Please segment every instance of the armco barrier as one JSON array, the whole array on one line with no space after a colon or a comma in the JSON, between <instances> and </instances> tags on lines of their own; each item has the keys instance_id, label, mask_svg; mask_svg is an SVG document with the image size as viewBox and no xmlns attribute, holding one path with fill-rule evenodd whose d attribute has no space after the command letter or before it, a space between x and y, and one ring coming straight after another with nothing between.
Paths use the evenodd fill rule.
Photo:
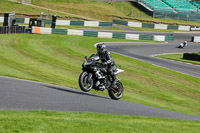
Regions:
<instances>
[{"instance_id":1,"label":"armco barrier","mask_svg":"<svg viewBox=\"0 0 200 133\"><path fill-rule=\"evenodd\" d=\"M165 41L174 41L174 36L172 35L166 35L165 37Z\"/></svg>"},{"instance_id":2,"label":"armco barrier","mask_svg":"<svg viewBox=\"0 0 200 133\"><path fill-rule=\"evenodd\" d=\"M22 23L29 24L30 18L14 18L16 19L16 23Z\"/></svg>"},{"instance_id":3,"label":"armco barrier","mask_svg":"<svg viewBox=\"0 0 200 133\"><path fill-rule=\"evenodd\" d=\"M70 21L70 25L79 26L84 26L84 21Z\"/></svg>"},{"instance_id":4,"label":"armco barrier","mask_svg":"<svg viewBox=\"0 0 200 133\"><path fill-rule=\"evenodd\" d=\"M125 38L126 34L124 33L113 33L113 34L112 38L116 38L125 39L126 37Z\"/></svg>"},{"instance_id":5,"label":"armco barrier","mask_svg":"<svg viewBox=\"0 0 200 133\"><path fill-rule=\"evenodd\" d=\"M178 27L180 26L176 25L168 25L167 28L169 30L178 30L179 28Z\"/></svg>"},{"instance_id":6,"label":"armco barrier","mask_svg":"<svg viewBox=\"0 0 200 133\"><path fill-rule=\"evenodd\" d=\"M138 22L132 22L128 21L128 25L126 26L135 27L142 28L142 23Z\"/></svg>"},{"instance_id":7,"label":"armco barrier","mask_svg":"<svg viewBox=\"0 0 200 133\"><path fill-rule=\"evenodd\" d=\"M179 30L190 31L190 26L177 25L173 25L157 24L143 23L137 22L125 21L119 20L115 20L114 18L113 23L115 24L119 24L132 27L145 28L161 29L172 30Z\"/></svg>"},{"instance_id":8,"label":"armco barrier","mask_svg":"<svg viewBox=\"0 0 200 133\"><path fill-rule=\"evenodd\" d=\"M121 39L136 40L147 40L164 41L172 41L174 40L174 36L172 35L153 35L135 34L129 34L118 32L113 33L111 32L102 32L92 31L82 30L64 29L56 29L40 27L32 27L32 33L35 34L60 34L71 35L88 36L92 37L107 38L117 38Z\"/></svg>"},{"instance_id":9,"label":"armco barrier","mask_svg":"<svg viewBox=\"0 0 200 133\"><path fill-rule=\"evenodd\" d=\"M25 23L25 18L16 18L16 23Z\"/></svg>"},{"instance_id":10,"label":"armco barrier","mask_svg":"<svg viewBox=\"0 0 200 133\"><path fill-rule=\"evenodd\" d=\"M99 26L102 27L112 27L113 25L113 23L111 22L99 22Z\"/></svg>"},{"instance_id":11,"label":"armco barrier","mask_svg":"<svg viewBox=\"0 0 200 133\"><path fill-rule=\"evenodd\" d=\"M172 25L156 24L145 23L137 22L125 21L119 20L115 20L114 18L113 22L108 22L92 21L79 21L63 20L58 20L56 21L56 25L64 25L68 26L72 25L73 26L83 26L100 27L112 27L114 22L114 24L119 24L132 27L145 28L163 29L172 30L180 30L189 31L191 27L190 26L176 25ZM22 23L29 24L30 18L16 18L16 23ZM45 24L51 24L52 22L51 20L47 20L46 19ZM4 21L4 17L0 17L0 22L2 22Z\"/></svg>"},{"instance_id":12,"label":"armco barrier","mask_svg":"<svg viewBox=\"0 0 200 133\"><path fill-rule=\"evenodd\" d=\"M139 36L139 40L154 40L155 39L154 36L155 35L146 35L142 34ZM158 41L160 40L155 40L157 41Z\"/></svg>"},{"instance_id":13,"label":"armco barrier","mask_svg":"<svg viewBox=\"0 0 200 133\"><path fill-rule=\"evenodd\" d=\"M113 25L113 23L112 22L108 22L92 21L79 21L63 20L57 20L56 23L56 25L62 25L71 26L69 25L76 26L84 26L99 27L112 27ZM29 24L30 18L16 18L16 23L24 23ZM52 20L45 20L45 24L51 24L52 22ZM2 21L3 23L4 17L0 17L0 22Z\"/></svg>"},{"instance_id":14,"label":"armco barrier","mask_svg":"<svg viewBox=\"0 0 200 133\"><path fill-rule=\"evenodd\" d=\"M142 23L142 28L153 28L154 30L154 24L144 23Z\"/></svg>"},{"instance_id":15,"label":"armco barrier","mask_svg":"<svg viewBox=\"0 0 200 133\"><path fill-rule=\"evenodd\" d=\"M114 24L119 24L132 27L147 28L161 29L174 30L180 30L189 31L191 27L190 26L174 25L155 24L145 23L135 22L127 21L117 20L113 20L113 22L108 22L92 21L78 21L62 20L57 20L56 23L56 25L63 25L70 26L70 25L77 26L83 26L100 27L112 27L114 22ZM16 23L22 23L29 24L30 18L16 18ZM51 20L47 20L46 19L45 24L51 24L52 22ZM4 17L0 17L0 22L3 23L4 19Z\"/></svg>"},{"instance_id":16,"label":"armco barrier","mask_svg":"<svg viewBox=\"0 0 200 133\"><path fill-rule=\"evenodd\" d=\"M7 34L20 33L25 33L25 26L0 26L0 34Z\"/></svg>"},{"instance_id":17,"label":"armco barrier","mask_svg":"<svg viewBox=\"0 0 200 133\"><path fill-rule=\"evenodd\" d=\"M161 29L166 30L168 26L163 24L155 24L154 27L154 29Z\"/></svg>"},{"instance_id":18,"label":"armco barrier","mask_svg":"<svg viewBox=\"0 0 200 133\"><path fill-rule=\"evenodd\" d=\"M98 32L92 31L83 31L83 36L98 37Z\"/></svg>"},{"instance_id":19,"label":"armco barrier","mask_svg":"<svg viewBox=\"0 0 200 133\"><path fill-rule=\"evenodd\" d=\"M113 19L113 23L115 24L119 24L123 25L128 26L128 21L117 20Z\"/></svg>"},{"instance_id":20,"label":"armco barrier","mask_svg":"<svg viewBox=\"0 0 200 133\"><path fill-rule=\"evenodd\" d=\"M63 34L67 35L67 30L65 29L52 29L52 34Z\"/></svg>"}]
</instances>

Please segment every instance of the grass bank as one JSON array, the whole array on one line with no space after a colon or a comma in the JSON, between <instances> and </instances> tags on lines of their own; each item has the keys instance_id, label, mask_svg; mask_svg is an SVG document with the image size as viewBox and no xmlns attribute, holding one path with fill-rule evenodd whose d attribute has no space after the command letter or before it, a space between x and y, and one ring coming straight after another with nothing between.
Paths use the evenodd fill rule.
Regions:
<instances>
[{"instance_id":1,"label":"grass bank","mask_svg":"<svg viewBox=\"0 0 200 133\"><path fill-rule=\"evenodd\" d=\"M105 132L114 133L131 133L135 132L140 133L147 133L151 132L158 133L156 132L165 133L177 132L186 133L190 132L194 133L198 133L200 129L200 122L194 121L185 121L169 119L152 117L131 116L119 115L113 115L94 113L66 113L47 111L0 111L0 132L43 132L47 133L52 132L63 132L78 133L82 132L93 133L101 133Z\"/></svg>"},{"instance_id":2,"label":"grass bank","mask_svg":"<svg viewBox=\"0 0 200 133\"><path fill-rule=\"evenodd\" d=\"M39 8L31 7L30 6L17 3L9 1L10 0L1 0L0 3L0 13L6 13L16 11L14 12L18 14L31 15L40 15L41 12L48 13L48 10L44 10ZM56 14L58 13L56 12L51 12L52 14ZM57 14L59 15L64 15L62 14Z\"/></svg>"},{"instance_id":3,"label":"grass bank","mask_svg":"<svg viewBox=\"0 0 200 133\"><path fill-rule=\"evenodd\" d=\"M152 18L140 11L135 7L133 7L131 3L127 2L115 2L111 4L111 3L100 1L81 0L64 0L66 1L60 0L52 0L51 3L51 9L58 10L74 14L82 16L99 20L108 21L112 21L113 18L121 18L128 17L130 16L132 11L134 12L134 15L132 16L138 17L142 17L142 16L146 18ZM47 0L35 0L32 2L35 6L36 5L44 7L49 7L49 1Z\"/></svg>"},{"instance_id":4,"label":"grass bank","mask_svg":"<svg viewBox=\"0 0 200 133\"><path fill-rule=\"evenodd\" d=\"M98 42L108 42L125 41L127 40L115 39L108 39L89 37L58 35L50 35L14 34L12 35L0 35L0 57L0 75L20 78L38 81L48 83L71 87L72 88L79 89L78 82L78 78L81 71L81 65L85 57L97 52L93 45ZM124 95L122 99L129 101L179 112L196 116L200 116L200 80L197 78L172 71L130 58L122 56L116 54L112 54L118 67L120 64L125 71L125 72L119 76L124 85L125 91ZM101 92L91 91L95 93L108 96L107 92Z\"/></svg>"},{"instance_id":5,"label":"grass bank","mask_svg":"<svg viewBox=\"0 0 200 133\"><path fill-rule=\"evenodd\" d=\"M149 16L135 6L133 3L129 2L113 2L112 4L109 2L96 1L84 0L51 0L51 9L59 10L86 17L93 18L99 20L108 21L112 21L112 19L117 19L130 20L143 22L160 23L170 24L177 25L194 25L199 26L199 22L191 22L179 20L165 19L153 18ZM49 0L33 0L33 4L44 7L49 7Z\"/></svg>"},{"instance_id":6,"label":"grass bank","mask_svg":"<svg viewBox=\"0 0 200 133\"><path fill-rule=\"evenodd\" d=\"M49 14L53 15L56 14L60 18L65 19L82 20L81 18L71 15L68 14L68 15L64 13L54 11L50 11L50 13L47 9L43 9L36 7L31 7L31 6L18 3L9 1L10 0L0 0L0 17L3 17L3 13L9 13L15 11L16 15L16 17L29 18L37 18L37 17L39 18L42 11L45 14Z\"/></svg>"},{"instance_id":7,"label":"grass bank","mask_svg":"<svg viewBox=\"0 0 200 133\"><path fill-rule=\"evenodd\" d=\"M19 14L23 14L19 17L31 17L31 15L38 15L39 18L40 13L43 12L46 14L57 14L58 17L59 15L59 19L79 20L83 20L84 19L79 17L73 15L81 15L80 16L99 20L104 21L112 21L112 19L119 19L131 21L147 22L154 23L159 23L177 25L188 25L199 26L199 22L191 22L178 20L164 19L153 18L147 15L136 7L135 5L129 2L115 2L111 4L111 3L99 1L81 0L51 0L51 4L49 4L49 0L36 0L32 1L32 4L42 7L46 8L47 9L43 9L36 7L32 7L27 5L23 5L18 3L11 2L7 0L1 0L0 3L0 13L6 12L10 12L14 11ZM50 7L50 11L46 10ZM71 15L65 13L67 13L75 14ZM57 12L55 11L51 11L53 10L57 10Z\"/></svg>"},{"instance_id":8,"label":"grass bank","mask_svg":"<svg viewBox=\"0 0 200 133\"><path fill-rule=\"evenodd\" d=\"M183 59L183 54L165 54L163 55L159 55L155 57L157 57L167 59L179 61L189 63L200 65L200 62L199 61L195 61Z\"/></svg>"}]
</instances>

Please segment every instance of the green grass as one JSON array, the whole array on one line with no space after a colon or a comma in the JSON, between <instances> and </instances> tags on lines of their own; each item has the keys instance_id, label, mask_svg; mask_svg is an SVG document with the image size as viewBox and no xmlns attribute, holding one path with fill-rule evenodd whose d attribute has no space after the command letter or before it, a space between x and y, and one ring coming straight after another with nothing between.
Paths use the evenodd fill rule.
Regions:
<instances>
[{"instance_id":1,"label":"green grass","mask_svg":"<svg viewBox=\"0 0 200 133\"><path fill-rule=\"evenodd\" d=\"M112 21L113 18L118 18L129 17L129 16L133 10L134 12L134 16L140 17L141 16L145 16L146 18L150 18L149 16L144 13L140 11L135 7L133 7L131 3L127 2L119 2L111 4L110 4L106 2L99 1L81 0L74 0L70 1L70 0L65 1L61 0L52 0L51 3L52 4L51 9L59 9L59 10L74 14L79 15L90 18L93 18L99 20L108 21ZM40 6L47 7L49 6L49 0L34 0L33 4Z\"/></svg>"},{"instance_id":2,"label":"green grass","mask_svg":"<svg viewBox=\"0 0 200 133\"><path fill-rule=\"evenodd\" d=\"M167 59L179 61L189 63L200 65L200 62L199 61L195 61L183 59L183 54L165 54L163 55L159 55L155 57L157 57Z\"/></svg>"},{"instance_id":3,"label":"green grass","mask_svg":"<svg viewBox=\"0 0 200 133\"><path fill-rule=\"evenodd\" d=\"M6 133L9 132L31 132L35 133L40 132L44 133L55 132L84 133L102 133L106 132L113 133L151 133L149 132L158 133L170 133L174 132L181 133L198 133L200 129L200 122L194 121L186 121L169 119L154 117L129 116L121 115L113 115L94 113L71 113L65 112L65 113L49 111L0 111L0 132Z\"/></svg>"},{"instance_id":4,"label":"green grass","mask_svg":"<svg viewBox=\"0 0 200 133\"><path fill-rule=\"evenodd\" d=\"M9 1L10 0L0 0L0 13L6 13L15 11L16 15L16 17L28 17L37 18L35 17L37 16L31 16L34 15L38 15L37 17L41 17L40 16L40 13L43 12L45 14L52 14L52 15L56 14L62 18L72 18L76 20L76 18L75 17L71 15L67 15L59 12L53 11L49 12L48 10L35 7L31 7L27 5L17 3Z\"/></svg>"},{"instance_id":5,"label":"green grass","mask_svg":"<svg viewBox=\"0 0 200 133\"><path fill-rule=\"evenodd\" d=\"M48 35L16 34L14 35L0 35L1 40L0 41L0 75L8 76L26 79L48 83L71 87L76 89L80 89L78 85L78 78L81 71L81 65L84 59L84 56L89 56L93 53L97 53L93 45L98 42L108 42L125 41L127 40L115 39L107 39L91 37L72 36L60 35ZM120 64L125 71L125 73L118 75L124 85L125 91L124 95L122 99L129 101L179 112L196 116L200 116L200 80L197 78L179 73L143 62L127 57L121 56L116 54L112 54L118 67ZM101 92L91 91L95 93L108 96L107 92Z\"/></svg>"}]
</instances>

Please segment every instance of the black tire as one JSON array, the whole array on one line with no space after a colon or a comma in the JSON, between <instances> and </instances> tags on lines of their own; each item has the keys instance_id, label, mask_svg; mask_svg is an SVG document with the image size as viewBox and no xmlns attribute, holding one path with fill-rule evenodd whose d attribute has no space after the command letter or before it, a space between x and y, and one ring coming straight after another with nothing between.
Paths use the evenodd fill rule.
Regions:
<instances>
[{"instance_id":1,"label":"black tire","mask_svg":"<svg viewBox=\"0 0 200 133\"><path fill-rule=\"evenodd\" d=\"M79 77L79 85L82 91L87 92L91 90L93 86L93 80L92 79L88 82L87 78L88 80L88 73L86 72L82 72Z\"/></svg>"},{"instance_id":2,"label":"black tire","mask_svg":"<svg viewBox=\"0 0 200 133\"><path fill-rule=\"evenodd\" d=\"M116 84L118 88L118 89L111 88L108 92L109 95L111 99L118 100L123 96L124 89L122 84L119 80Z\"/></svg>"}]
</instances>

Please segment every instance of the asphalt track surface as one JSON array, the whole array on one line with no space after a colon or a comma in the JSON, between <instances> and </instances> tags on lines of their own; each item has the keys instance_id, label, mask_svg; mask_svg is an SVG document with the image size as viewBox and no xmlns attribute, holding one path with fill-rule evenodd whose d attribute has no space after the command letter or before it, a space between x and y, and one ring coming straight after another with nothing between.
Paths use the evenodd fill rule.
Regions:
<instances>
[{"instance_id":1,"label":"asphalt track surface","mask_svg":"<svg viewBox=\"0 0 200 133\"><path fill-rule=\"evenodd\" d=\"M110 114L117 114L132 115L147 116L162 117L174 119L187 120L200 120L200 117L197 117L175 112L157 108L144 105L121 100L112 100L108 97L82 92L82 91L64 87L48 84L30 81L0 76L0 110L49 110L67 112L94 112ZM172 53L190 51L188 52L198 51L200 45L190 43L187 48L183 49L179 49L175 48L180 41L179 40L172 43L157 44L149 43L123 43L115 44L109 43L107 48L113 52L118 53L135 58L154 64L158 63L161 67L164 63L164 67L165 65L173 61L161 60L151 56L154 55L164 53ZM192 69L193 71L192 65L181 63L181 66L178 61L176 65L176 62L175 65L172 69L176 68L180 65L183 70L183 73L186 73ZM188 73L194 76L200 76L195 74L200 69L197 65L197 71L195 66L195 72L191 73ZM188 67L186 70L184 65ZM180 69L175 71L181 71Z\"/></svg>"},{"instance_id":2,"label":"asphalt track surface","mask_svg":"<svg viewBox=\"0 0 200 133\"><path fill-rule=\"evenodd\" d=\"M155 57L154 56L165 53L169 54L172 53L179 53L196 52L200 51L200 44L191 43L189 42L187 47L182 49L178 48L176 48L180 42L163 43L161 44L151 43L110 43L108 44L107 42L107 47L110 51L123 55L137 59L138 59L145 62L151 63L151 64L167 68L172 70L200 78L200 65L197 65L191 64L175 61L164 59L159 58Z\"/></svg>"},{"instance_id":3,"label":"asphalt track surface","mask_svg":"<svg viewBox=\"0 0 200 133\"><path fill-rule=\"evenodd\" d=\"M111 100L110 98L102 96L89 93L81 92L81 91L59 86L41 83L4 77L0 77L0 109L11 110L39 110L37 109L46 110L50 110L68 112L96 112L110 114L138 115L144 116L148 116L163 117L184 120L200 120L200 118L175 112L165 110L148 106L121 100Z\"/></svg>"}]
</instances>

